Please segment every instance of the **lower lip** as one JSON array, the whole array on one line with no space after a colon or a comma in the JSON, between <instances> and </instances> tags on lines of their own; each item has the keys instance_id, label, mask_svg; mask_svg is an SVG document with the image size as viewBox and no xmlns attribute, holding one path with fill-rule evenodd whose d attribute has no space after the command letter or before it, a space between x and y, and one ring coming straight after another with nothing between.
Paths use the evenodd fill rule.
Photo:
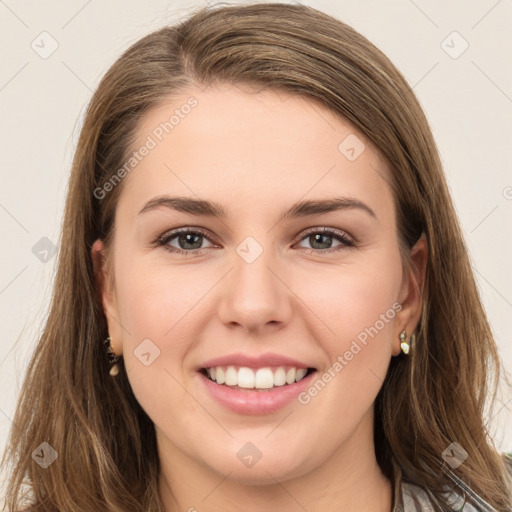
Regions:
<instances>
[{"instance_id":1,"label":"lower lip","mask_svg":"<svg viewBox=\"0 0 512 512\"><path fill-rule=\"evenodd\" d=\"M298 395L307 388L316 372L316 371L308 375L300 381L293 384L274 387L263 391L258 391L254 389L242 390L219 384L211 380L200 372L199 375L210 395L222 406L238 414L257 415L270 414L283 408L290 403L297 399Z\"/></svg>"}]
</instances>

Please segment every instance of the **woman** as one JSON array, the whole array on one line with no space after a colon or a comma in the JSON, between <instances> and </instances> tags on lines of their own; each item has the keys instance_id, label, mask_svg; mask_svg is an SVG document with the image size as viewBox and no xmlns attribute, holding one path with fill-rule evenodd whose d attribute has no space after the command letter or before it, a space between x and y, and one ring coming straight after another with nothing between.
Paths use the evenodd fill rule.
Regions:
<instances>
[{"instance_id":1,"label":"woman","mask_svg":"<svg viewBox=\"0 0 512 512\"><path fill-rule=\"evenodd\" d=\"M29 368L14 421L7 459L13 466L6 502L9 510L80 511L205 511L342 510L347 511L512 510L509 458L498 453L486 431L483 412L489 390L495 394L500 370L498 353L481 302L431 132L414 94L389 59L353 29L314 9L298 5L261 4L201 10L179 24L148 35L131 47L108 71L91 100L76 150L65 213L59 264L50 316Z\"/></svg>"}]
</instances>

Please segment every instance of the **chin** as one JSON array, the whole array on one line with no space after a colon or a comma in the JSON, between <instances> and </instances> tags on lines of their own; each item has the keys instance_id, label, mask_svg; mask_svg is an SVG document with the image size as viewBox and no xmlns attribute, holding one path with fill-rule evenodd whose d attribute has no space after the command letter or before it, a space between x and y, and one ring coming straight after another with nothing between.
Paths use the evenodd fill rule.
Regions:
<instances>
[{"instance_id":1,"label":"chin","mask_svg":"<svg viewBox=\"0 0 512 512\"><path fill-rule=\"evenodd\" d=\"M290 454L286 456L280 456L276 449L270 456L265 457L264 452L259 460L252 462L252 466L241 461L236 453L224 463L220 465L216 464L210 466L213 470L223 475L229 475L229 479L242 485L255 486L260 486L273 485L306 475L312 469L310 460L307 466L303 463L306 457L299 459L296 454Z\"/></svg>"}]
</instances>

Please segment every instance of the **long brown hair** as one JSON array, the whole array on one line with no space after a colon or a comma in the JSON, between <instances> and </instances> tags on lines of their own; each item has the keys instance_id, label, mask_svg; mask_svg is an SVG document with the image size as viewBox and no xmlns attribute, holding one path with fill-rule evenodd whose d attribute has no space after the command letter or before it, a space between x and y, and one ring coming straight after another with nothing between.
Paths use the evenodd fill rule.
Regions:
<instances>
[{"instance_id":1,"label":"long brown hair","mask_svg":"<svg viewBox=\"0 0 512 512\"><path fill-rule=\"evenodd\" d=\"M451 200L433 137L421 108L408 84L384 54L349 26L309 6L281 4L256 4L201 9L179 24L153 32L130 47L107 72L90 101L74 158L64 217L57 272L49 316L26 375L4 459L11 467L6 502L9 511L17 511L30 504L43 511L73 511L108 510L118 512L163 511L158 494L159 463L153 424L135 399L123 367L115 379L110 376L102 342L108 334L95 280L90 248L97 237L109 242L113 231L115 208L123 182L102 198L95 194L125 163L141 118L155 105L192 85L249 84L261 89L279 90L315 99L348 121L375 144L390 163L403 261L407 266L410 249L424 232L429 248L422 314L412 355L394 357L375 405L375 435L377 460L386 476L396 475L427 488L436 497L451 483L442 467L442 452L454 441L463 447L469 456L455 471L458 477L498 510L510 509L512 501L504 457L495 449L484 420L486 401L494 402L502 369L497 349L478 293L464 241ZM48 442L58 455L58 460L44 470L30 455L43 442Z\"/></svg>"}]
</instances>

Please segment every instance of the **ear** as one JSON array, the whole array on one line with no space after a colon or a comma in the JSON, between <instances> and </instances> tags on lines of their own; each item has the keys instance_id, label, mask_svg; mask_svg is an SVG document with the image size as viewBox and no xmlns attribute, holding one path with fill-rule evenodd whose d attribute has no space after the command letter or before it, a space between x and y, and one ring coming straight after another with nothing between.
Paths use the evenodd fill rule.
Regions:
<instances>
[{"instance_id":1,"label":"ear","mask_svg":"<svg viewBox=\"0 0 512 512\"><path fill-rule=\"evenodd\" d=\"M106 263L106 252L104 244L102 240L98 239L93 243L91 252L94 268L97 291L107 322L109 335L111 339L111 346L116 355L120 356L122 352L122 348L121 328L118 320L119 316L118 311L117 301L113 284L114 280Z\"/></svg>"},{"instance_id":2,"label":"ear","mask_svg":"<svg viewBox=\"0 0 512 512\"><path fill-rule=\"evenodd\" d=\"M423 294L428 256L428 247L426 237L423 233L411 250L410 258L411 262L410 268L404 273L402 283L399 300L402 308L396 316L397 319L395 324L396 328L394 334L392 354L395 356L399 355L401 351L399 336L401 332L405 329L408 337L413 333L417 326L421 316L423 301Z\"/></svg>"}]
</instances>

